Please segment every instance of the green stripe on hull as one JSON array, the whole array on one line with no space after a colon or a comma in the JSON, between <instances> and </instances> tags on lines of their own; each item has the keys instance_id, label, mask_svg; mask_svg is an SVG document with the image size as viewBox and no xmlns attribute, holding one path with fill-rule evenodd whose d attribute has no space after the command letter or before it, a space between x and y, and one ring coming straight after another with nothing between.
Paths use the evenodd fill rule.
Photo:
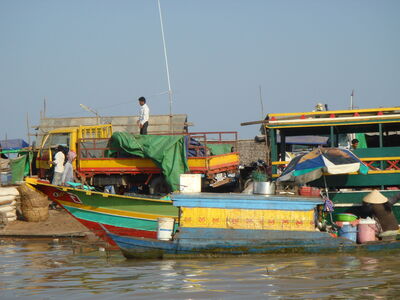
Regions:
<instances>
[{"instance_id":1,"label":"green stripe on hull","mask_svg":"<svg viewBox=\"0 0 400 300\"><path fill-rule=\"evenodd\" d=\"M110 195L108 197L104 197L98 194L94 194L88 195L84 192L76 191L72 193L79 197L79 198L84 205L101 208L121 210L129 212L140 213L145 213L149 214L176 217L178 216L178 207L173 206L172 202L167 202L144 200L139 199L123 198Z\"/></svg>"},{"instance_id":2,"label":"green stripe on hull","mask_svg":"<svg viewBox=\"0 0 400 300\"><path fill-rule=\"evenodd\" d=\"M95 212L64 205L64 208L68 210L74 217L85 220L98 223L127 228L150 231L157 231L157 220L147 220L121 216L117 216L100 213Z\"/></svg>"}]
</instances>

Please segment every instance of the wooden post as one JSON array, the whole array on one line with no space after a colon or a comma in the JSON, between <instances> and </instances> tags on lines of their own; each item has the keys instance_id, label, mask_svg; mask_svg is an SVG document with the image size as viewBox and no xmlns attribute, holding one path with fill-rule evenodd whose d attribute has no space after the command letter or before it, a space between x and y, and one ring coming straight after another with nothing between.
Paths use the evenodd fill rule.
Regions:
<instances>
[{"instance_id":1,"label":"wooden post","mask_svg":"<svg viewBox=\"0 0 400 300\"><path fill-rule=\"evenodd\" d=\"M332 126L330 126L330 145L331 147L335 147L335 142L334 127Z\"/></svg>"},{"instance_id":2,"label":"wooden post","mask_svg":"<svg viewBox=\"0 0 400 300\"><path fill-rule=\"evenodd\" d=\"M285 161L285 157L286 136L283 130L280 130L280 159L281 161Z\"/></svg>"},{"instance_id":3,"label":"wooden post","mask_svg":"<svg viewBox=\"0 0 400 300\"><path fill-rule=\"evenodd\" d=\"M271 163L278 160L277 150L276 139L276 131L275 129L271 129L269 130L270 136L270 150L271 156L270 154ZM272 167L272 173L275 174L277 173L277 168L274 164Z\"/></svg>"},{"instance_id":4,"label":"wooden post","mask_svg":"<svg viewBox=\"0 0 400 300\"><path fill-rule=\"evenodd\" d=\"M379 148L383 148L383 124L381 123L378 124L379 130ZM380 164L380 169L383 170L384 166L383 167L383 162L381 159Z\"/></svg>"}]
</instances>

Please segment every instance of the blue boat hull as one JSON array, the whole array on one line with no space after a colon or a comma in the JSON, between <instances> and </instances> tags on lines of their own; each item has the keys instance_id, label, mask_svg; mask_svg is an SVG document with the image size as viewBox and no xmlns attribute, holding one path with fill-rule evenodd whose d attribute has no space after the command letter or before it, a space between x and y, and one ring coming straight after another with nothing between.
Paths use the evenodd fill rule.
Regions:
<instances>
[{"instance_id":1,"label":"blue boat hull","mask_svg":"<svg viewBox=\"0 0 400 300\"><path fill-rule=\"evenodd\" d=\"M386 249L400 249L400 242L395 242L379 243L359 245L349 240L342 238L333 238L328 234L320 232L301 232L291 233L279 231L259 232L252 231L251 239L245 237L250 232L242 231L219 231L198 228L194 229L182 228L182 231L178 233L173 241L163 241L152 239L128 237L109 233L109 235L118 245L125 257L130 258L161 258L167 256L214 256L279 253L325 253L343 251L343 252L364 250L371 251L376 251ZM231 239L221 238L221 236L231 236ZM264 239L259 238L264 234Z\"/></svg>"}]
</instances>

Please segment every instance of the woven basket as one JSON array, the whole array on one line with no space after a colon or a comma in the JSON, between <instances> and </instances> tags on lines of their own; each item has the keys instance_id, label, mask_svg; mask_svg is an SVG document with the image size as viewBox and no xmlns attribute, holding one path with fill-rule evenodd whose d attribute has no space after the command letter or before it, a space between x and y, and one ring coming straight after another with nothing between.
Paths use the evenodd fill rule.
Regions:
<instances>
[{"instance_id":1,"label":"woven basket","mask_svg":"<svg viewBox=\"0 0 400 300\"><path fill-rule=\"evenodd\" d=\"M36 222L45 221L48 219L49 215L49 213L48 206L44 207L27 208L27 207L22 206L21 208L23 217L24 217L26 221L31 222Z\"/></svg>"},{"instance_id":2,"label":"woven basket","mask_svg":"<svg viewBox=\"0 0 400 300\"><path fill-rule=\"evenodd\" d=\"M34 207L40 208L47 207L49 204L48 197L42 193L36 190L33 190L24 184L18 187L21 197L21 207L32 208L36 208Z\"/></svg>"},{"instance_id":3,"label":"woven basket","mask_svg":"<svg viewBox=\"0 0 400 300\"><path fill-rule=\"evenodd\" d=\"M31 222L38 222L47 220L49 215L49 209L48 211L49 204L48 197L42 193L36 190L31 189L25 184L18 187L21 197L21 211L22 215L26 221Z\"/></svg>"}]
</instances>

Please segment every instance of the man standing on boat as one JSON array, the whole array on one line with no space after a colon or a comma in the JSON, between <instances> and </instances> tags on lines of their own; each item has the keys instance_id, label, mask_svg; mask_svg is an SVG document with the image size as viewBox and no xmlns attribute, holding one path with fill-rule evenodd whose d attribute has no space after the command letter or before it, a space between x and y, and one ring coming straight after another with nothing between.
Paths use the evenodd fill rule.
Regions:
<instances>
[{"instance_id":1,"label":"man standing on boat","mask_svg":"<svg viewBox=\"0 0 400 300\"><path fill-rule=\"evenodd\" d=\"M139 119L137 122L138 125L140 129L140 134L143 135L147 135L148 122L149 118L149 108L146 103L146 99L143 97L141 97L137 100L139 101L140 109Z\"/></svg>"},{"instance_id":2,"label":"man standing on boat","mask_svg":"<svg viewBox=\"0 0 400 300\"><path fill-rule=\"evenodd\" d=\"M61 185L62 177L62 175L64 171L64 166L65 156L63 152L63 147L60 145L58 145L56 151L57 149L57 151L55 155L53 163L54 165L54 173L52 183L54 185Z\"/></svg>"}]
</instances>

